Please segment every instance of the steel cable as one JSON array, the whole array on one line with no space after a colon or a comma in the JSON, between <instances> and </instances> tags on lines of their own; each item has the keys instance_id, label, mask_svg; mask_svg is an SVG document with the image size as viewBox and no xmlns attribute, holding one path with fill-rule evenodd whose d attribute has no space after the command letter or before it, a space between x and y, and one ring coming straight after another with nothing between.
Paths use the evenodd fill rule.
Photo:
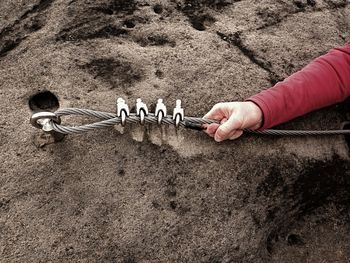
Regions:
<instances>
[{"instance_id":1,"label":"steel cable","mask_svg":"<svg viewBox=\"0 0 350 263\"><path fill-rule=\"evenodd\" d=\"M96 129L108 128L121 123L121 118L112 113L98 111L86 109L72 108L58 109L54 114L58 117L72 115L76 115L92 117L102 120L94 123L77 126L65 126L52 121L52 126L55 132L65 134L75 134L87 132ZM282 136L297 136L320 135L339 135L350 134L350 130L281 130L269 129L260 131L256 131L245 129L244 132L261 135ZM189 128L189 123L196 125L196 127L201 127L203 124L220 123L216 120L205 119L194 117L185 117L184 120L180 121L179 126L186 128ZM126 123L135 124L140 124L140 117L133 113L131 113L126 119ZM150 113L145 118L145 123L154 124L158 124L158 119L154 114ZM162 120L162 124L175 125L175 122L171 116L167 115Z\"/></svg>"}]
</instances>

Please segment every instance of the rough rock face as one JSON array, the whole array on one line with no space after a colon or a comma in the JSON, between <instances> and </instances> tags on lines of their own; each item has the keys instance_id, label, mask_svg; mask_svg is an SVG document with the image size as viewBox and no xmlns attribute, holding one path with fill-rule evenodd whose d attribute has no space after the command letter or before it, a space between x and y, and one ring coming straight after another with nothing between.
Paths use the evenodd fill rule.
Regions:
<instances>
[{"instance_id":1,"label":"rough rock face","mask_svg":"<svg viewBox=\"0 0 350 263\"><path fill-rule=\"evenodd\" d=\"M201 116L217 102L243 99L273 84L306 65L309 61L350 39L350 2L346 0L287 1L173 0L69 0L2 0L0 4L0 107L1 111L0 126L0 248L1 262L344 262L350 259L350 196L349 151L343 136L292 138L245 136L236 141L217 144L200 132L179 130L177 135L171 126L162 135L156 127L147 127L144 141L136 140L137 127L128 127L122 136L114 129L101 130L82 135L68 136L60 143L48 144L44 136L27 123L32 110L53 110L58 107L80 107L114 112L116 98L122 96L132 104L139 96L151 105L161 96L170 108L177 97L183 100L188 116ZM348 108L345 103L304 116L279 128L338 129L348 117ZM63 119L68 122L85 121L80 119Z\"/></svg>"}]
</instances>

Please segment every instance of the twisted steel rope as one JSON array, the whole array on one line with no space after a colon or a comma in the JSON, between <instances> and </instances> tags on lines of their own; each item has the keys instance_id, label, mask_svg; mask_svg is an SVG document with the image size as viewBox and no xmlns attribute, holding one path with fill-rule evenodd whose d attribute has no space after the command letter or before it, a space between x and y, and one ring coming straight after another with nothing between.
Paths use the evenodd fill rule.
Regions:
<instances>
[{"instance_id":1,"label":"twisted steel rope","mask_svg":"<svg viewBox=\"0 0 350 263\"><path fill-rule=\"evenodd\" d=\"M96 129L108 128L121 123L121 118L112 113L98 111L86 109L72 108L58 109L55 113L57 117L72 115L78 115L92 117L99 119L101 119L101 121L79 126L66 126L58 124L52 121L52 126L55 132L66 134L75 134L87 132ZM339 135L350 134L350 130L279 130L269 129L261 131L256 131L245 129L244 132L261 135L282 136L292 136L325 135ZM216 120L205 119L194 117L185 117L183 121L180 121L179 126L187 128L189 123L196 125L199 127L204 124L220 123ZM126 123L136 124L140 124L140 117L133 113L131 113L126 119ZM145 123L158 124L157 116L151 113L145 117ZM175 122L169 114L162 119L162 124L175 125Z\"/></svg>"}]
</instances>

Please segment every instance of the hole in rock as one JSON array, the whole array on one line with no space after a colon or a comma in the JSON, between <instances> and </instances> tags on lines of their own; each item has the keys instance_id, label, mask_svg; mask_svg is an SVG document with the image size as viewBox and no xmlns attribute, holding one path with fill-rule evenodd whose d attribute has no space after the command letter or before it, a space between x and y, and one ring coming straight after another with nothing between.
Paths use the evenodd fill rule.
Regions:
<instances>
[{"instance_id":1,"label":"hole in rock","mask_svg":"<svg viewBox=\"0 0 350 263\"><path fill-rule=\"evenodd\" d=\"M174 201L170 201L170 205L171 209L175 210L177 206L177 203Z\"/></svg>"},{"instance_id":2,"label":"hole in rock","mask_svg":"<svg viewBox=\"0 0 350 263\"><path fill-rule=\"evenodd\" d=\"M298 8L301 9L305 8L305 4L301 1L294 1L294 5Z\"/></svg>"},{"instance_id":3,"label":"hole in rock","mask_svg":"<svg viewBox=\"0 0 350 263\"><path fill-rule=\"evenodd\" d=\"M207 27L211 25L216 21L215 18L208 14L203 14L205 15L194 15L190 17L190 21L192 25L192 27L199 31L205 31Z\"/></svg>"},{"instance_id":4,"label":"hole in rock","mask_svg":"<svg viewBox=\"0 0 350 263\"><path fill-rule=\"evenodd\" d=\"M128 28L134 28L136 26L134 22L135 21L130 20L126 20L125 22L124 20L124 25Z\"/></svg>"},{"instance_id":5,"label":"hole in rock","mask_svg":"<svg viewBox=\"0 0 350 263\"><path fill-rule=\"evenodd\" d=\"M53 92L47 91L42 91L35 94L30 97L28 103L30 108L33 112L42 111L54 111L58 109L59 107L59 102L57 96L52 93Z\"/></svg>"},{"instance_id":6,"label":"hole in rock","mask_svg":"<svg viewBox=\"0 0 350 263\"><path fill-rule=\"evenodd\" d=\"M314 0L307 0L307 4L313 7L314 6L316 5L316 1Z\"/></svg>"},{"instance_id":7,"label":"hole in rock","mask_svg":"<svg viewBox=\"0 0 350 263\"><path fill-rule=\"evenodd\" d=\"M288 245L292 246L299 245L304 245L304 242L300 236L295 234L290 234L289 236L288 234L287 241Z\"/></svg>"},{"instance_id":8,"label":"hole in rock","mask_svg":"<svg viewBox=\"0 0 350 263\"><path fill-rule=\"evenodd\" d=\"M160 70L156 70L155 74L159 79L163 79L164 77L164 73Z\"/></svg>"},{"instance_id":9,"label":"hole in rock","mask_svg":"<svg viewBox=\"0 0 350 263\"><path fill-rule=\"evenodd\" d=\"M161 14L163 10L163 8L160 4L156 4L153 8L154 12L158 14Z\"/></svg>"}]
</instances>

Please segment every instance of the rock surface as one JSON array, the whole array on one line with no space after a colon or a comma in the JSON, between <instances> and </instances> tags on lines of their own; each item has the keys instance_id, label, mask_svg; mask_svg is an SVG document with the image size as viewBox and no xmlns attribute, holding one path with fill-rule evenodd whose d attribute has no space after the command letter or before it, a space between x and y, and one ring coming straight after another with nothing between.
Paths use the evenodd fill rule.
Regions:
<instances>
[{"instance_id":1,"label":"rock surface","mask_svg":"<svg viewBox=\"0 0 350 263\"><path fill-rule=\"evenodd\" d=\"M136 127L127 127L123 136L115 129L98 130L82 135L67 136L61 143L49 144L49 139L28 124L31 109L53 110L58 107L79 107L114 112L116 97L125 97L131 105L139 96L149 104L161 96L170 108L177 98L182 99L188 116L203 116L216 102L243 99L273 84L305 66L310 60L350 40L350 2L346 0L287 1L173 0L69 0L0 1L0 107L1 111L0 126L0 256L1 262L348 262L350 258L350 193L349 156L346 141L342 136L293 138L245 136L236 141L217 144L200 132L181 130L176 134L171 126L161 133L157 128L147 127L145 134ZM280 127L295 129L337 129L348 117L348 106L344 103L300 118ZM43 91L51 91L37 97L32 97ZM82 120L64 118L65 122Z\"/></svg>"}]
</instances>

